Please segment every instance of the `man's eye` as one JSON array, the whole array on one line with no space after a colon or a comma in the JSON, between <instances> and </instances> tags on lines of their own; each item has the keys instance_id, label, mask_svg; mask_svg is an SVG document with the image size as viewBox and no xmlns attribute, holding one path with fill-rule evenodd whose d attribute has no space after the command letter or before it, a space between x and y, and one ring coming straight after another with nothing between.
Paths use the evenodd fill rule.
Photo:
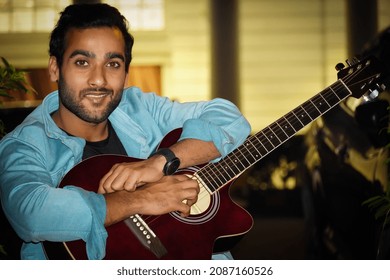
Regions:
<instances>
[{"instance_id":1,"label":"man's eye","mask_svg":"<svg viewBox=\"0 0 390 280\"><path fill-rule=\"evenodd\" d=\"M76 65L81 66L87 66L88 64L88 62L84 60L77 60L75 63Z\"/></svg>"},{"instance_id":2,"label":"man's eye","mask_svg":"<svg viewBox=\"0 0 390 280\"><path fill-rule=\"evenodd\" d=\"M108 66L114 68L118 68L122 65L118 62L112 61L114 62L110 62L109 61Z\"/></svg>"}]
</instances>

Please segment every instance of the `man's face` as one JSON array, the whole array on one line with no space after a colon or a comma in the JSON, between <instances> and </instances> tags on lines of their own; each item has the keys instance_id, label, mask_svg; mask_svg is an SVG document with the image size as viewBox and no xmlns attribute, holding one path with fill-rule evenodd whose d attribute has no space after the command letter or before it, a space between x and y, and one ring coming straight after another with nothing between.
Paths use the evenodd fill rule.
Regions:
<instances>
[{"instance_id":1,"label":"man's face","mask_svg":"<svg viewBox=\"0 0 390 280\"><path fill-rule=\"evenodd\" d=\"M124 45L124 40L119 30L111 28L91 28L87 29L73 29L68 32L66 38L67 44L63 59L63 63L61 69L56 69L55 74L58 81L59 92L61 104L60 108L86 122L98 124L106 120L111 113L117 106L120 102L124 85L126 79Z\"/></svg>"}]
</instances>

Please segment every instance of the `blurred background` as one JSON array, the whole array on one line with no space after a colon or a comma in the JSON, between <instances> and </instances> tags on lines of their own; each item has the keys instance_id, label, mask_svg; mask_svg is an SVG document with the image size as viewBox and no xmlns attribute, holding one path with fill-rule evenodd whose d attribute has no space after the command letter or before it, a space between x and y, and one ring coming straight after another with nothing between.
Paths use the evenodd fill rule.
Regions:
<instances>
[{"instance_id":1,"label":"blurred background","mask_svg":"<svg viewBox=\"0 0 390 280\"><path fill-rule=\"evenodd\" d=\"M0 54L18 69L26 70L28 82L35 88L37 94L14 94L15 98L0 98L0 118L10 131L57 86L49 81L47 72L49 35L62 9L73 2L104 2L116 7L128 18L135 41L128 85L135 85L179 101L194 101L222 97L233 101L250 121L254 134L307 100L337 80L336 64L360 54L365 50L382 58L378 48L378 36L390 26L390 0L136 0L86 1L56 0L0 0ZM387 136L379 133L387 130L387 101L373 102L359 100L347 102L303 130L237 179L231 189L232 197L253 215L255 222L254 227L233 249L234 257L240 259L362 259L387 258L386 253L378 253L379 248L385 248L383 224L361 203L371 196L384 194L387 188ZM9 232L0 232L8 250L8 258L18 258ZM356 108L360 108L358 117L363 123L356 120Z\"/></svg>"},{"instance_id":2,"label":"blurred background","mask_svg":"<svg viewBox=\"0 0 390 280\"><path fill-rule=\"evenodd\" d=\"M196 0L111 0L106 2L119 8L130 22L130 29L135 37L134 58L131 71L132 75L130 84L135 84L147 91L151 90L181 101L203 100L216 96L223 96L235 101L252 124L254 132L259 130L335 81L336 77L335 65L355 55L361 44L369 40L379 31L390 25L390 0L369 1L335 0ZM30 70L32 83L39 93L39 97L31 96L26 97L40 99L55 87L48 82L46 70L48 59L48 38L59 12L73 0L0 0L0 54L17 67Z\"/></svg>"}]
</instances>

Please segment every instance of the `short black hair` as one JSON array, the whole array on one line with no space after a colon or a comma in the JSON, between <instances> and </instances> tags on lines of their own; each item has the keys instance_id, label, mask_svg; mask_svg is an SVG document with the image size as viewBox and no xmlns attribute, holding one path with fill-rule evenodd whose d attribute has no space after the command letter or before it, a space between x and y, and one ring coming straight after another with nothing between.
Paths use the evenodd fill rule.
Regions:
<instances>
[{"instance_id":1,"label":"short black hair","mask_svg":"<svg viewBox=\"0 0 390 280\"><path fill-rule=\"evenodd\" d=\"M132 49L134 42L133 36L129 33L128 28L129 25L126 19L116 8L106 4L98 3L100 4L76 4L67 6L60 14L60 17L50 36L49 51L50 56L54 56L56 58L58 66L61 67L66 46L66 36L68 31L73 28L82 29L104 27L117 28L121 31L125 44L125 64L126 72L128 72L130 63L132 59Z\"/></svg>"}]
</instances>

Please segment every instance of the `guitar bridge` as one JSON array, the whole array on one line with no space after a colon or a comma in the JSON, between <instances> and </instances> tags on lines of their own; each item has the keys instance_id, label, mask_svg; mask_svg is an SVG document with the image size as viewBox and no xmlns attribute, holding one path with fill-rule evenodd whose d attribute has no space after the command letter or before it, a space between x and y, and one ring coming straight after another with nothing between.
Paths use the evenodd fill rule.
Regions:
<instances>
[{"instance_id":1,"label":"guitar bridge","mask_svg":"<svg viewBox=\"0 0 390 280\"><path fill-rule=\"evenodd\" d=\"M124 222L134 234L145 248L149 250L158 258L160 258L167 254L167 250L159 239L156 235L149 227L145 221L137 214L135 214L124 220Z\"/></svg>"}]
</instances>

